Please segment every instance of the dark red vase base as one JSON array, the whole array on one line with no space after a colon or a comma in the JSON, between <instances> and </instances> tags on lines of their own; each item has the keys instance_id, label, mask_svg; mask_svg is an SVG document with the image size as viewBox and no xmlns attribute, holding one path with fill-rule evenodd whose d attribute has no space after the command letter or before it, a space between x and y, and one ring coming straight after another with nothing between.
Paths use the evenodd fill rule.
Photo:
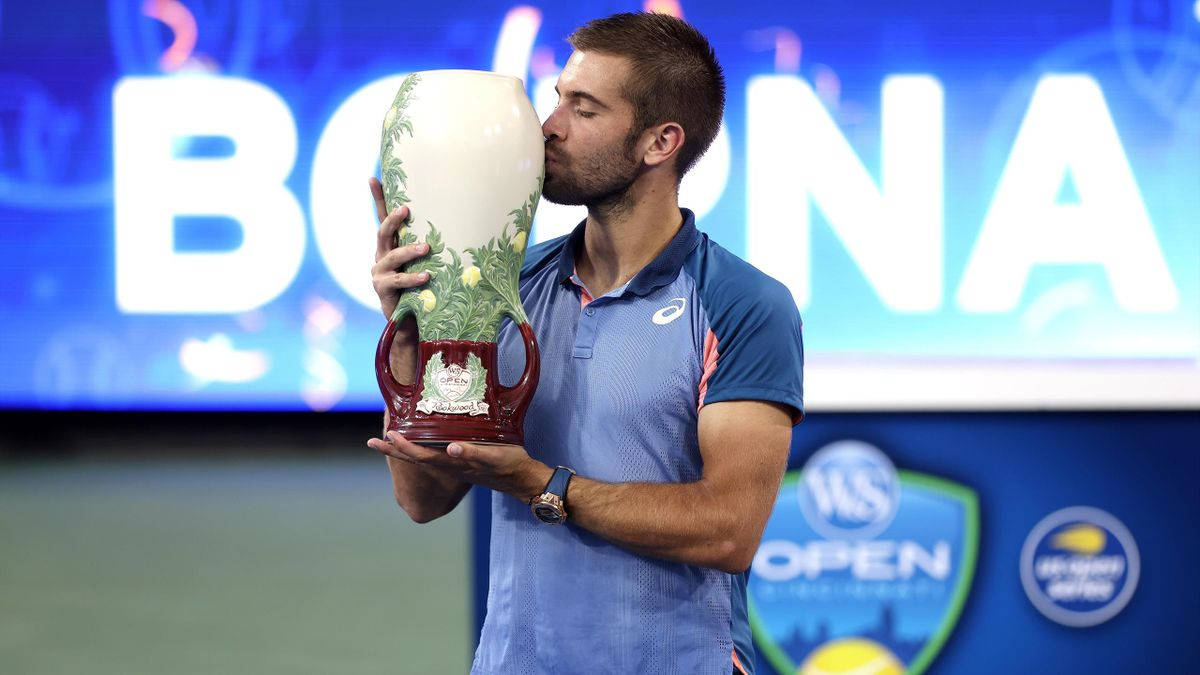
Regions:
<instances>
[{"instance_id":1,"label":"dark red vase base","mask_svg":"<svg viewBox=\"0 0 1200 675\"><path fill-rule=\"evenodd\" d=\"M540 368L536 340L528 323L519 325L526 348L526 368L521 378L514 387L503 387L497 380L496 343L455 340L418 341L417 379L414 385L402 385L395 380L390 367L390 353L395 331L395 322L390 322L380 339L376 357L377 378L389 412L388 431L397 431L410 441L433 448L444 449L450 442L459 441L488 444L504 444L523 445L523 425L525 413L536 386ZM487 413L478 415L438 413L426 413L416 409L424 387L424 369L429 359L439 353L446 366L457 365L466 368L469 354L478 357L486 372L483 400L487 405Z\"/></svg>"}]
</instances>

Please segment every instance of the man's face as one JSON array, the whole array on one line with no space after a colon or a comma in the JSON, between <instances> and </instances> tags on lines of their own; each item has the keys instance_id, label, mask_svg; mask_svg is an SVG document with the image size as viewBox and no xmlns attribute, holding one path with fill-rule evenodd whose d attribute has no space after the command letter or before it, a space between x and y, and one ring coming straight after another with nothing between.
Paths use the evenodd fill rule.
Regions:
<instances>
[{"instance_id":1,"label":"man's face","mask_svg":"<svg viewBox=\"0 0 1200 675\"><path fill-rule=\"evenodd\" d=\"M642 162L635 152L636 135L632 133L634 113L632 105L621 96L620 87L630 72L628 58L596 52L575 51L557 81L558 105L542 126L546 140L546 161L543 194L549 201L560 204L589 205L605 202L623 194L639 175Z\"/></svg>"}]
</instances>

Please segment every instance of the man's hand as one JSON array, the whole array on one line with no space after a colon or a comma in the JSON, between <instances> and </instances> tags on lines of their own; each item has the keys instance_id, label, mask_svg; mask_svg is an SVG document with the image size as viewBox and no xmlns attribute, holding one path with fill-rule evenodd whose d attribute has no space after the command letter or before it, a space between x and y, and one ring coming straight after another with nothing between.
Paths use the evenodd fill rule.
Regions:
<instances>
[{"instance_id":1,"label":"man's hand","mask_svg":"<svg viewBox=\"0 0 1200 675\"><path fill-rule=\"evenodd\" d=\"M523 447L511 445L474 444L463 442L452 442L444 452L412 443L396 432L388 431L385 439L371 439L367 445L390 457L454 476L462 481L486 487L512 495L526 503L541 493L553 473L551 468L529 456Z\"/></svg>"},{"instance_id":2,"label":"man's hand","mask_svg":"<svg viewBox=\"0 0 1200 675\"><path fill-rule=\"evenodd\" d=\"M386 440L370 439L367 445L388 455L388 465L392 478L394 495L397 503L415 522L427 522L448 513L459 503L471 486L456 472L440 469L432 465L413 462L395 450L393 445ZM425 242L397 248L397 233L409 217L409 208L402 206L392 214L387 213L383 189L378 179L371 177L369 183L380 225L374 264L371 271L373 284L385 317L392 318L402 290L428 283L429 273L412 274L401 271L401 267L429 253ZM414 317L410 315L399 325L390 356L392 371L400 383L411 384L416 377L417 329ZM388 425L385 415L384 428Z\"/></svg>"},{"instance_id":3,"label":"man's hand","mask_svg":"<svg viewBox=\"0 0 1200 675\"><path fill-rule=\"evenodd\" d=\"M377 178L371 177L369 182L380 225L377 237L377 247L374 265L371 270L374 288L380 300L381 308L386 318L391 318L403 289L419 286L429 281L429 274L425 272L413 274L400 271L403 266L427 254L429 250L428 245L422 242L402 247L396 247L398 232L410 215L408 206L401 206L389 215L387 211L382 186Z\"/></svg>"}]
</instances>

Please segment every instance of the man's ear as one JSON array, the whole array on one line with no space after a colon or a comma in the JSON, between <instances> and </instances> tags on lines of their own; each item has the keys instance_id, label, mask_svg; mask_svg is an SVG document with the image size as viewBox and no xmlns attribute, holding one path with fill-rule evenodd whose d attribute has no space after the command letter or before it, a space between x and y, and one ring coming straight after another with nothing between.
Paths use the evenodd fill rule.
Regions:
<instances>
[{"instance_id":1,"label":"man's ear","mask_svg":"<svg viewBox=\"0 0 1200 675\"><path fill-rule=\"evenodd\" d=\"M670 162L679 153L685 140L685 132L679 124L674 122L668 122L647 129L643 134L642 141L644 149L643 160L647 166L654 167Z\"/></svg>"}]
</instances>

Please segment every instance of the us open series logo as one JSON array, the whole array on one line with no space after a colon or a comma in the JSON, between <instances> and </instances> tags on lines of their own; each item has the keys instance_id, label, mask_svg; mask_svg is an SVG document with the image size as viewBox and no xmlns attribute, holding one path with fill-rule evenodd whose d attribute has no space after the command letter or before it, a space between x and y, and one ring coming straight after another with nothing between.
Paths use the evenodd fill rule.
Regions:
<instances>
[{"instance_id":1,"label":"us open series logo","mask_svg":"<svg viewBox=\"0 0 1200 675\"><path fill-rule=\"evenodd\" d=\"M1140 558L1136 543L1128 529L1111 514L1093 507L1074 506L1051 513L1037 524L1026 539L1020 558L1020 574L1025 593L1036 609L1049 619L1066 626L1089 627L1108 621L1126 606L1134 594L1140 573Z\"/></svg>"},{"instance_id":2,"label":"us open series logo","mask_svg":"<svg viewBox=\"0 0 1200 675\"><path fill-rule=\"evenodd\" d=\"M933 476L896 469L884 453L865 442L846 440L830 444L816 452L801 471L787 474L752 567L747 591L751 626L759 648L777 672L804 675L921 673L929 666L949 636L961 613L973 577L979 536L977 495L966 487Z\"/></svg>"}]
</instances>

